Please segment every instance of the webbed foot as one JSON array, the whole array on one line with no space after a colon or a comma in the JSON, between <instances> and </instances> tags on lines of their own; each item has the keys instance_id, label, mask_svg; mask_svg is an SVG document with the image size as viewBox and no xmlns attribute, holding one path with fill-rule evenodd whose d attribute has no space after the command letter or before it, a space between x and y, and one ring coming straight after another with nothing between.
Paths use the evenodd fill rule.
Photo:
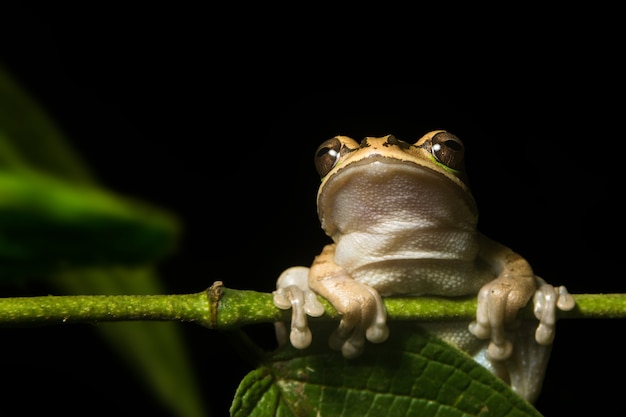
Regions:
<instances>
[{"instance_id":1,"label":"webbed foot","mask_svg":"<svg viewBox=\"0 0 626 417\"><path fill-rule=\"evenodd\" d=\"M365 339L373 343L381 343L388 339L389 330L386 324L386 310L380 295L375 289L350 279L341 285L349 296L341 299L337 299L334 305L342 315L339 325L330 337L329 344L332 349L341 351L343 356L347 358L353 358L359 356L364 349Z\"/></svg>"},{"instance_id":2,"label":"webbed foot","mask_svg":"<svg viewBox=\"0 0 626 417\"><path fill-rule=\"evenodd\" d=\"M470 332L480 339L490 339L490 343L487 349L487 354L490 359L497 360L507 360L511 355L514 346L507 336L505 330L505 325L514 323L517 310L526 304L519 301L524 299L519 289L511 289L505 281L494 280L483 287L478 295L478 304L476 320L471 323L469 327ZM539 322L535 332L535 341L541 345L551 345L555 335L556 313L557 309L565 311L570 310L574 307L575 301L564 286L556 287L546 283L543 279L534 276L535 290L533 294L534 313Z\"/></svg>"},{"instance_id":3,"label":"webbed foot","mask_svg":"<svg viewBox=\"0 0 626 417\"><path fill-rule=\"evenodd\" d=\"M279 308L285 310L292 308L292 314L291 327L289 337L291 344L298 349L303 349L309 346L312 340L312 335L308 325L307 316L318 317L324 313L323 305L319 301L316 294L309 288L308 283L309 268L305 267L293 267L284 271L277 280L277 289L273 293L273 300L275 305ZM275 324L276 334L279 345L284 345L286 342L286 329L284 323L280 322Z\"/></svg>"},{"instance_id":4,"label":"webbed foot","mask_svg":"<svg viewBox=\"0 0 626 417\"><path fill-rule=\"evenodd\" d=\"M488 359L499 360L506 360L512 355L513 346L504 329L514 324L518 310L526 305L534 292L534 280L532 276L515 276L505 275L484 285L478 293L478 302L476 320L470 323L469 331L480 339L491 339L487 351Z\"/></svg>"},{"instance_id":5,"label":"webbed foot","mask_svg":"<svg viewBox=\"0 0 626 417\"><path fill-rule=\"evenodd\" d=\"M323 306L317 298L318 294L330 302L342 317L336 330L330 335L329 344L332 349L340 350L345 358L352 358L360 355L364 348L365 340L375 343L381 343L388 338L389 332L386 322L386 312L382 298L378 292L370 286L356 281L343 269L333 261L334 245L327 245L322 252L315 260L311 268L297 267L290 268L282 273L277 282L277 288L274 292L273 302L278 308L285 309L292 308L292 318L289 339L294 347L302 350L311 344L312 335L307 322L307 315L315 317L320 316L324 313ZM285 323L277 323L275 327L279 344L286 344L287 334Z\"/></svg>"},{"instance_id":6,"label":"webbed foot","mask_svg":"<svg viewBox=\"0 0 626 417\"><path fill-rule=\"evenodd\" d=\"M555 336L556 314L557 310L568 311L574 308L575 304L575 300L564 286L555 287L547 283L539 277L536 277L538 287L534 295L533 304L534 302L534 311L535 317L539 320L539 324L535 332L535 340L541 345L548 345L552 343Z\"/></svg>"},{"instance_id":7,"label":"webbed foot","mask_svg":"<svg viewBox=\"0 0 626 417\"><path fill-rule=\"evenodd\" d=\"M357 357L363 350L366 339L374 343L384 342L389 337L389 332L386 322L386 310L380 295L375 289L366 284L354 280L346 270L335 263L334 258L335 245L331 244L324 247L322 253L316 257L311 267L309 284L314 291L329 301L341 316L341 320L336 330L331 334L329 342L331 348L342 352L343 356L347 358Z\"/></svg>"}]
</instances>

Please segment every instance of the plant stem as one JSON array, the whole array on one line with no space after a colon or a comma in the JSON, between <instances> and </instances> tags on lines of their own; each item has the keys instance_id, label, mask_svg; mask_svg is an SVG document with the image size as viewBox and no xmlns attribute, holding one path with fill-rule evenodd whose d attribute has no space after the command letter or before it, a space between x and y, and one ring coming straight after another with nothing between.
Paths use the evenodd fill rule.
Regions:
<instances>
[{"instance_id":1,"label":"plant stem","mask_svg":"<svg viewBox=\"0 0 626 417\"><path fill-rule=\"evenodd\" d=\"M0 326L19 326L108 321L171 321L194 322L212 329L229 330L256 323L290 320L290 311L277 310L272 301L273 294L229 289L222 286L222 282L217 282L207 290L194 294L172 295L101 295L79 296L51 296L0 298ZM412 298L386 298L385 302L390 320L407 321L459 320L472 320L475 314L476 302L475 297L462 299L416 297ZM577 305L571 312L558 312L558 318L626 318L626 294L576 294L575 298ZM323 300L327 312L321 319L335 319L340 317L331 305ZM532 317L532 309L528 307L521 312L523 317Z\"/></svg>"},{"instance_id":2,"label":"plant stem","mask_svg":"<svg viewBox=\"0 0 626 417\"><path fill-rule=\"evenodd\" d=\"M202 305L208 304L206 292L196 294L182 295L127 295L49 296L9 298L0 299L0 324L9 325L52 324L109 321L158 320L174 320L198 322L205 320Z\"/></svg>"}]
</instances>

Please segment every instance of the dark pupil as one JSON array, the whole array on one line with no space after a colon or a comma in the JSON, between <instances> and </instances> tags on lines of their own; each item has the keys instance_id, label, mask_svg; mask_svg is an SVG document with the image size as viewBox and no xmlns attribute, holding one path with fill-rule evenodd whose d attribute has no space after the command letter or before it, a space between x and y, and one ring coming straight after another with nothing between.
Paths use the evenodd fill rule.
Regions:
<instances>
[{"instance_id":1,"label":"dark pupil","mask_svg":"<svg viewBox=\"0 0 626 417\"><path fill-rule=\"evenodd\" d=\"M461 145L456 141L452 140L448 140L443 144L447 147L454 151L461 151L462 149Z\"/></svg>"},{"instance_id":2,"label":"dark pupil","mask_svg":"<svg viewBox=\"0 0 626 417\"><path fill-rule=\"evenodd\" d=\"M316 155L317 158L324 156L324 155L329 153L332 149L331 147L325 147L320 149L319 149Z\"/></svg>"}]
</instances>

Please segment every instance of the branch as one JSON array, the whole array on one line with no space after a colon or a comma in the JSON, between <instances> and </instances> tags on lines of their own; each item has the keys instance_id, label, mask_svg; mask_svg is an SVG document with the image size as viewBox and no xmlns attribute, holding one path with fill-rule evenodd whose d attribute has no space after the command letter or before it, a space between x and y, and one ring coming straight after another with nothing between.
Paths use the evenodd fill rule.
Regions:
<instances>
[{"instance_id":1,"label":"branch","mask_svg":"<svg viewBox=\"0 0 626 417\"><path fill-rule=\"evenodd\" d=\"M219 281L206 290L195 294L171 295L118 295L52 296L0 298L0 326L19 326L108 321L171 321L194 322L211 329L224 330L236 329L249 324L290 320L290 311L277 310L272 301L272 294L253 291L236 290L227 288ZM385 303L390 320L404 321L471 320L475 317L476 297L460 299L425 297L407 298L386 298ZM558 312L558 318L564 319L585 318L626 318L626 294L578 294L574 296L577 306L570 312ZM319 320L336 319L340 316L329 303L322 299L326 312ZM531 307L526 307L521 313L523 317L532 317Z\"/></svg>"}]
</instances>

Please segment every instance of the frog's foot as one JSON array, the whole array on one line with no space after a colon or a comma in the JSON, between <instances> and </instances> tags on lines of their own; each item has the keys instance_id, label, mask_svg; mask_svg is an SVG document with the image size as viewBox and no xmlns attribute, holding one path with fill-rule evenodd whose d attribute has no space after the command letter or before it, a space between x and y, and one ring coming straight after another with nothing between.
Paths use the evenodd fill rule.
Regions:
<instances>
[{"instance_id":1,"label":"frog's foot","mask_svg":"<svg viewBox=\"0 0 626 417\"><path fill-rule=\"evenodd\" d=\"M534 280L530 277L526 277L524 284L520 276L512 280L508 275L485 284L478 293L478 300L476 320L470 323L469 331L480 339L491 339L486 353L489 359L500 361L508 359L512 355L513 345L505 331L505 326L510 327L515 323L515 318L519 309L525 306L534 291Z\"/></svg>"},{"instance_id":2,"label":"frog's foot","mask_svg":"<svg viewBox=\"0 0 626 417\"><path fill-rule=\"evenodd\" d=\"M535 277L537 282L537 289L535 292L533 301L535 317L539 320L539 324L535 332L535 340L541 345L550 345L553 341L555 336L556 314L557 309L564 311L568 311L574 308L575 304L575 300L564 286L555 287L547 283L539 277Z\"/></svg>"},{"instance_id":3,"label":"frog's foot","mask_svg":"<svg viewBox=\"0 0 626 417\"><path fill-rule=\"evenodd\" d=\"M273 299L274 303L278 308L286 310L292 308L292 313L291 328L289 338L293 346L299 349L303 349L309 346L312 340L312 335L307 323L307 315L314 317L320 317L324 312L323 306L319 301L316 294L308 287L308 280L309 268L303 267L293 267L284 271L277 280L277 289L273 293ZM275 324L276 334L279 345L284 345L286 342L286 331L284 323L280 322Z\"/></svg>"},{"instance_id":4,"label":"frog's foot","mask_svg":"<svg viewBox=\"0 0 626 417\"><path fill-rule=\"evenodd\" d=\"M527 291L520 288L511 287L506 280L497 279L482 287L479 293L476 320L471 323L469 327L470 332L480 339L491 339L487 351L488 358L495 360L506 360L511 356L513 345L505 333L505 326L513 324L517 311L525 305L528 299L524 295ZM534 313L540 322L535 332L535 339L539 345L550 345L554 339L557 308L564 311L571 310L576 303L565 287L554 287L538 277L534 277Z\"/></svg>"},{"instance_id":5,"label":"frog's foot","mask_svg":"<svg viewBox=\"0 0 626 417\"><path fill-rule=\"evenodd\" d=\"M382 343L389 337L389 330L386 324L386 311L380 294L374 289L369 286L347 278L335 281L334 285L341 288L340 293L332 297L331 302L342 316L339 326L330 336L329 344L332 349L341 351L343 356L347 358L353 358L359 356L364 348L365 339L375 343ZM345 296L340 295L345 293Z\"/></svg>"}]
</instances>

